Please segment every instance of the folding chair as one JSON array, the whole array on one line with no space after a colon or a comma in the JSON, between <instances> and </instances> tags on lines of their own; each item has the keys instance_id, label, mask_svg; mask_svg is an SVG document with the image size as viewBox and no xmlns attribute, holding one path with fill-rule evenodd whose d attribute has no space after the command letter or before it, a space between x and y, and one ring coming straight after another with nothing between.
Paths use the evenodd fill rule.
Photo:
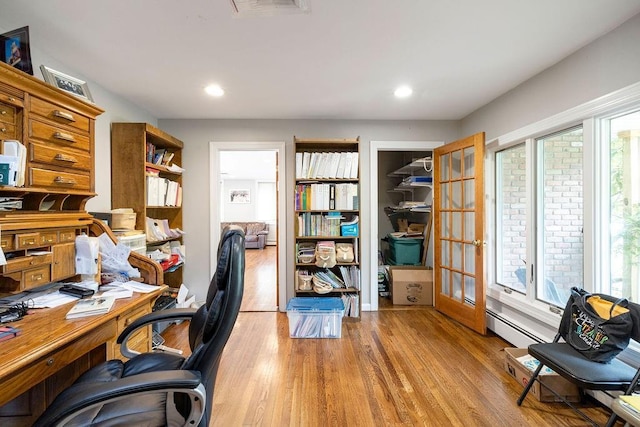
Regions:
<instances>
[{"instance_id":1,"label":"folding chair","mask_svg":"<svg viewBox=\"0 0 640 427\"><path fill-rule=\"evenodd\" d=\"M557 397L568 405L586 420L597 426L596 422L563 397L539 380L539 375L544 366L547 366L564 378L582 389L599 390L614 398L612 391L619 391L628 396L634 391L640 377L640 369L636 369L616 358L608 363L603 363L591 361L569 344L561 340L564 336L565 331L559 330L552 343L531 344L528 348L528 353L534 357L540 362L517 401L519 407L529 392L535 381L539 382L541 386L549 390ZM629 308L633 322L633 330L631 340L640 342L640 305L629 302ZM618 415L613 411L606 425L609 427L615 424ZM566 316L571 316L571 298L564 310L563 321ZM564 320L561 325L565 324Z\"/></svg>"}]
</instances>

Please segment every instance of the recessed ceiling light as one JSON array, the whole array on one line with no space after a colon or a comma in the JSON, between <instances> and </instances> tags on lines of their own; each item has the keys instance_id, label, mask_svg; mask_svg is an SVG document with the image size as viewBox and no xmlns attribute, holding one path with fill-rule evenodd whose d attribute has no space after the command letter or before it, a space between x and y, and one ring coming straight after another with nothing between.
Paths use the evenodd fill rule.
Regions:
<instances>
[{"instance_id":1,"label":"recessed ceiling light","mask_svg":"<svg viewBox=\"0 0 640 427\"><path fill-rule=\"evenodd\" d=\"M399 98L405 98L411 96L413 91L412 90L409 86L400 86L395 90L394 95Z\"/></svg>"},{"instance_id":2,"label":"recessed ceiling light","mask_svg":"<svg viewBox=\"0 0 640 427\"><path fill-rule=\"evenodd\" d=\"M215 84L214 85L210 85L206 87L205 88L205 92L210 95L216 97L220 97L224 95L224 91L219 85Z\"/></svg>"}]
</instances>

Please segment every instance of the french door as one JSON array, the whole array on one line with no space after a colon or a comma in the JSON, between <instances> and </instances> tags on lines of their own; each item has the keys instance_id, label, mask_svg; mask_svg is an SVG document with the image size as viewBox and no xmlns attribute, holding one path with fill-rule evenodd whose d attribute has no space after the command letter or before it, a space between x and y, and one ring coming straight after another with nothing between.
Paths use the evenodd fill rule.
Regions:
<instances>
[{"instance_id":1,"label":"french door","mask_svg":"<svg viewBox=\"0 0 640 427\"><path fill-rule=\"evenodd\" d=\"M484 193L483 170L485 137L483 132L468 137L434 149L434 201L433 205L434 227L434 262L435 308L439 311L481 334L486 334L485 296L486 287L483 269L484 241Z\"/></svg>"}]
</instances>

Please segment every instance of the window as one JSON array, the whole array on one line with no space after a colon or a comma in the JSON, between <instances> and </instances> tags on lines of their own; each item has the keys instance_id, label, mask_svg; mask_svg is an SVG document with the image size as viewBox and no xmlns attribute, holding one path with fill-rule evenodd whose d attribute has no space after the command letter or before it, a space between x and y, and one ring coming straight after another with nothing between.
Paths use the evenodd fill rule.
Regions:
<instances>
[{"instance_id":1,"label":"window","mask_svg":"<svg viewBox=\"0 0 640 427\"><path fill-rule=\"evenodd\" d=\"M608 143L609 178L608 182L609 200L608 242L609 246L609 288L601 291L620 297L629 297L634 301L639 302L640 274L640 110L611 118L603 119L604 138Z\"/></svg>"},{"instance_id":2,"label":"window","mask_svg":"<svg viewBox=\"0 0 640 427\"><path fill-rule=\"evenodd\" d=\"M563 308L572 286L583 286L583 231L584 223L583 168L583 130L579 126L533 139L496 152L496 282L508 290L524 294L528 300L536 300Z\"/></svg>"},{"instance_id":3,"label":"window","mask_svg":"<svg viewBox=\"0 0 640 427\"><path fill-rule=\"evenodd\" d=\"M536 139L536 147L538 154L537 190L539 207L536 211L536 220L538 224L537 241L537 257L536 276L541 280L537 280L536 293L538 299L564 308L572 286L582 287L584 282L583 277L583 260L584 256L583 245L583 207L584 203L583 188L583 127L579 127Z\"/></svg>"},{"instance_id":4,"label":"window","mask_svg":"<svg viewBox=\"0 0 640 427\"><path fill-rule=\"evenodd\" d=\"M523 143L496 153L496 165L497 189L496 193L497 219L497 243L496 257L498 262L497 269L497 283L522 293L526 293L526 235L527 231L526 166L525 144Z\"/></svg>"},{"instance_id":5,"label":"window","mask_svg":"<svg viewBox=\"0 0 640 427\"><path fill-rule=\"evenodd\" d=\"M264 221L275 221L276 217L276 204L277 200L276 195L276 182L258 182L257 185L256 219Z\"/></svg>"}]
</instances>

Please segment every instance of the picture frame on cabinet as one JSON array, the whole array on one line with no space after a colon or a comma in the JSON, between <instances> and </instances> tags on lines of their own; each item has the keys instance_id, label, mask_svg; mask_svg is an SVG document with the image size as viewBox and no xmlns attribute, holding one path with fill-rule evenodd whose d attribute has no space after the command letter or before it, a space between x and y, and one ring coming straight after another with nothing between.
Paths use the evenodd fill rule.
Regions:
<instances>
[{"instance_id":1,"label":"picture frame on cabinet","mask_svg":"<svg viewBox=\"0 0 640 427\"><path fill-rule=\"evenodd\" d=\"M90 102L93 102L93 98L89 90L88 84L84 81L48 67L42 64L40 67L45 81L55 87Z\"/></svg>"},{"instance_id":2,"label":"picture frame on cabinet","mask_svg":"<svg viewBox=\"0 0 640 427\"><path fill-rule=\"evenodd\" d=\"M0 45L2 49L2 62L29 74L33 76L33 69L31 60L29 36L29 27L26 26L21 28L0 34Z\"/></svg>"},{"instance_id":3,"label":"picture frame on cabinet","mask_svg":"<svg viewBox=\"0 0 640 427\"><path fill-rule=\"evenodd\" d=\"M251 202L250 197L250 191L247 189L230 189L229 192L229 202L237 204L246 204Z\"/></svg>"}]
</instances>

